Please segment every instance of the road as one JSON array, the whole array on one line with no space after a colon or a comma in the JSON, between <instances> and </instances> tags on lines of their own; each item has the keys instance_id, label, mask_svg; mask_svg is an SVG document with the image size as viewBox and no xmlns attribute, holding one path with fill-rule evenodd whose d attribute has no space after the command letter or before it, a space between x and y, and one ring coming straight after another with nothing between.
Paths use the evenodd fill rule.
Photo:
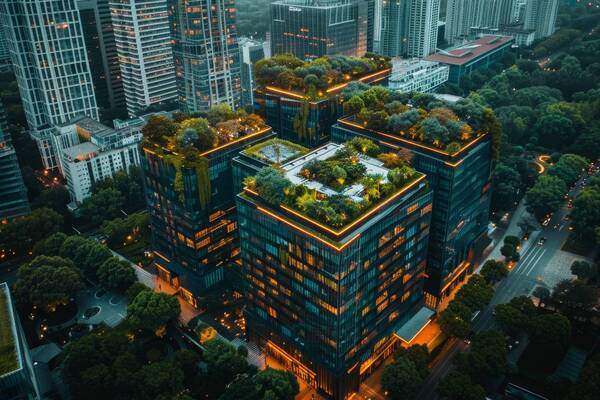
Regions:
<instances>
[{"instance_id":1,"label":"road","mask_svg":"<svg viewBox=\"0 0 600 400\"><path fill-rule=\"evenodd\" d=\"M542 279L545 270L549 262L560 249L568 237L569 233L569 222L566 218L570 211L565 204L561 209L555 212L548 224L533 232L523 246L520 260L506 278L497 285L493 299L490 303L478 316L473 324L473 331L478 332L494 328L493 311L496 305L509 302L512 298L523 295L530 295L536 286L546 286ZM445 344L443 349L430 366L430 374L422 386L417 398L421 400L433 400L438 398L436 391L437 386L442 378L453 369L453 358L460 352L469 348L462 340L452 339ZM506 233L511 234L521 218L525 213L525 205L523 200L516 209ZM583 189L584 183L582 177L568 194L572 199ZM498 241L496 247L500 247L503 241ZM490 257L493 257L496 251L492 251ZM544 243L540 242L540 238L545 238Z\"/></svg>"}]
</instances>

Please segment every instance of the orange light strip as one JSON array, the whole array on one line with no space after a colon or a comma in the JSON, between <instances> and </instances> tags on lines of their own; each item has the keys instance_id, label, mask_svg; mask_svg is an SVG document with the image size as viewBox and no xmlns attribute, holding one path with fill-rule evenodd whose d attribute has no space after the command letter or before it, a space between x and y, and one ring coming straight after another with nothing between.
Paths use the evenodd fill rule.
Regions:
<instances>
[{"instance_id":1,"label":"orange light strip","mask_svg":"<svg viewBox=\"0 0 600 400\"><path fill-rule=\"evenodd\" d=\"M446 161L445 164L450 166L454 168L462 164L464 160L462 159L460 159L460 160L454 163L453 163Z\"/></svg>"},{"instance_id":2,"label":"orange light strip","mask_svg":"<svg viewBox=\"0 0 600 400\"><path fill-rule=\"evenodd\" d=\"M380 135L412 145L432 151L440 154L448 156L453 157L461 153L465 150L473 145L484 137L486 135L481 135L476 138L461 148L458 152L451 154L445 151L413 141L407 139L382 132L369 129L361 125L354 123L348 121L341 118L338 122L345 125L368 131L373 132Z\"/></svg>"},{"instance_id":3,"label":"orange light strip","mask_svg":"<svg viewBox=\"0 0 600 400\"><path fill-rule=\"evenodd\" d=\"M266 86L265 89L266 89L273 92L286 95L292 97L302 100L306 99L306 96L293 92L271 86Z\"/></svg>"},{"instance_id":4,"label":"orange light strip","mask_svg":"<svg viewBox=\"0 0 600 400\"><path fill-rule=\"evenodd\" d=\"M154 251L155 255L156 255L160 258L167 262L170 262L170 259L163 255L159 252L158 251Z\"/></svg>"},{"instance_id":5,"label":"orange light strip","mask_svg":"<svg viewBox=\"0 0 600 400\"><path fill-rule=\"evenodd\" d=\"M356 225L376 212L384 206L403 194L415 186L420 182L425 179L425 175L421 175L411 183L400 190L381 203L364 214L359 218L342 229L337 231L330 228L293 210L283 205L280 205L281 208L318 227L334 235L339 236L343 234Z\"/></svg>"},{"instance_id":6,"label":"orange light strip","mask_svg":"<svg viewBox=\"0 0 600 400\"><path fill-rule=\"evenodd\" d=\"M470 266L470 263L466 261L463 261L459 266L452 274L453 276L451 280L441 289L441 293L445 291L457 278L465 270Z\"/></svg>"},{"instance_id":7,"label":"orange light strip","mask_svg":"<svg viewBox=\"0 0 600 400\"><path fill-rule=\"evenodd\" d=\"M362 77L355 80L357 80L363 82L379 75L385 75L391 71L391 69L384 69L386 70L378 71L376 72ZM328 93L330 93L346 87L351 81L345 83L339 84L330 88L325 91Z\"/></svg>"},{"instance_id":8,"label":"orange light strip","mask_svg":"<svg viewBox=\"0 0 600 400\"><path fill-rule=\"evenodd\" d=\"M376 355L378 356L372 357L370 358L363 363L362 363L360 368L359 375L362 375L371 365L382 357L387 351L396 341L394 339L398 336L394 333L390 338L389 342L385 344L385 345L381 351Z\"/></svg>"},{"instance_id":9,"label":"orange light strip","mask_svg":"<svg viewBox=\"0 0 600 400\"><path fill-rule=\"evenodd\" d=\"M214 152L230 146L240 142L244 141L262 134L271 130L271 127L267 127L256 132L237 139L224 144L220 146L204 152L199 155L201 156L205 156Z\"/></svg>"},{"instance_id":10,"label":"orange light strip","mask_svg":"<svg viewBox=\"0 0 600 400\"><path fill-rule=\"evenodd\" d=\"M316 373L314 371L307 367L301 362L295 358L291 356L284 350L271 341L269 339L266 344L278 353L289 361L297 364L309 374L312 378L316 378Z\"/></svg>"},{"instance_id":11,"label":"orange light strip","mask_svg":"<svg viewBox=\"0 0 600 400\"><path fill-rule=\"evenodd\" d=\"M301 232L315 239L339 252L345 248L360 236L358 233L347 242L340 246L337 246L321 238L307 230L293 223L292 223L262 207L257 207L258 210L263 213L270 216L275 219Z\"/></svg>"}]
</instances>

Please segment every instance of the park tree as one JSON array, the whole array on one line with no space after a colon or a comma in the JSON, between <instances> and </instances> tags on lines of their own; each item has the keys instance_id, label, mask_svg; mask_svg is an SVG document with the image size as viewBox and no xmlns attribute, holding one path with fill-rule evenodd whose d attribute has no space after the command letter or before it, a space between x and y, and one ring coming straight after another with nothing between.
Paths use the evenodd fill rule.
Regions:
<instances>
[{"instance_id":1,"label":"park tree","mask_svg":"<svg viewBox=\"0 0 600 400\"><path fill-rule=\"evenodd\" d=\"M166 361L162 361L142 366L136 374L136 378L135 385L136 389L134 398L137 400L154 399L170 399L183 390L184 375L183 371L176 366L172 362Z\"/></svg>"},{"instance_id":2,"label":"park tree","mask_svg":"<svg viewBox=\"0 0 600 400\"><path fill-rule=\"evenodd\" d=\"M484 277L478 274L474 274L469 279L467 283L460 288L456 295L455 300L464 304L473 312L480 310L491 301L495 290L487 283Z\"/></svg>"},{"instance_id":3,"label":"park tree","mask_svg":"<svg viewBox=\"0 0 600 400\"><path fill-rule=\"evenodd\" d=\"M506 260L510 260L517 254L516 250L514 246L510 244L504 244L500 249L501 254L505 257Z\"/></svg>"},{"instance_id":4,"label":"park tree","mask_svg":"<svg viewBox=\"0 0 600 400\"><path fill-rule=\"evenodd\" d=\"M518 171L511 167L500 162L496 167L493 174L493 180L494 190L492 194L492 202L494 210L504 210L511 209L514 203L518 202L518 195L522 185L521 177Z\"/></svg>"},{"instance_id":5,"label":"park tree","mask_svg":"<svg viewBox=\"0 0 600 400\"><path fill-rule=\"evenodd\" d=\"M141 291L128 306L127 313L127 321L135 328L146 329L154 332L160 334L167 323L174 320L179 317L180 311L180 306L176 297L162 293L158 293L151 291Z\"/></svg>"},{"instance_id":6,"label":"park tree","mask_svg":"<svg viewBox=\"0 0 600 400\"><path fill-rule=\"evenodd\" d=\"M16 219L9 224L0 224L0 244L4 250L8 252L13 251L19 256L23 256L27 252L31 250L36 243L46 238L55 233L62 231L64 218L61 215L48 208L39 208L32 211L32 213L22 218Z\"/></svg>"},{"instance_id":7,"label":"park tree","mask_svg":"<svg viewBox=\"0 0 600 400\"><path fill-rule=\"evenodd\" d=\"M104 262L112 257L112 254L106 246L92 240L86 240L88 241L76 249L75 254L71 259L78 268L87 276L92 279L97 278L97 270Z\"/></svg>"},{"instance_id":8,"label":"park tree","mask_svg":"<svg viewBox=\"0 0 600 400\"><path fill-rule=\"evenodd\" d=\"M80 207L80 214L89 221L92 225L97 226L101 225L103 221L116 218L121 214L121 210L125 203L125 197L116 189L109 188L100 190L83 201Z\"/></svg>"},{"instance_id":9,"label":"park tree","mask_svg":"<svg viewBox=\"0 0 600 400\"><path fill-rule=\"evenodd\" d=\"M138 281L136 281L128 287L125 293L129 302L132 302L139 293L143 291L151 291L152 289L142 283Z\"/></svg>"},{"instance_id":10,"label":"park tree","mask_svg":"<svg viewBox=\"0 0 600 400\"><path fill-rule=\"evenodd\" d=\"M600 188L594 186L590 186L582 191L575 199L573 202L573 208L571 214L572 223L576 234L580 240L589 240L590 237L594 237L594 234L596 227L600 226Z\"/></svg>"},{"instance_id":11,"label":"park tree","mask_svg":"<svg viewBox=\"0 0 600 400\"><path fill-rule=\"evenodd\" d=\"M456 371L452 371L439 383L437 391L443 399L452 400L485 400L485 392L482 386L478 385L471 380L470 376L463 372Z\"/></svg>"},{"instance_id":12,"label":"park tree","mask_svg":"<svg viewBox=\"0 0 600 400\"><path fill-rule=\"evenodd\" d=\"M592 160L597 160L600 156L600 128L595 127L586 130L580 135L577 138L573 144L569 149L572 152Z\"/></svg>"},{"instance_id":13,"label":"park tree","mask_svg":"<svg viewBox=\"0 0 600 400\"><path fill-rule=\"evenodd\" d=\"M212 384L212 389L217 393L222 393L229 382L237 375L247 372L249 367L246 358L238 352L236 348L220 339L216 338L205 343L205 350L202 356L204 361L207 365L207 378Z\"/></svg>"},{"instance_id":14,"label":"park tree","mask_svg":"<svg viewBox=\"0 0 600 400\"><path fill-rule=\"evenodd\" d=\"M431 359L429 351L426 345L413 345L407 348L403 347L399 347L394 356L395 360L402 358L406 358L414 363L417 370L422 378L425 379L429 372L429 368L428 365Z\"/></svg>"},{"instance_id":15,"label":"park tree","mask_svg":"<svg viewBox=\"0 0 600 400\"><path fill-rule=\"evenodd\" d=\"M292 372L267 368L267 369L260 371L255 375L254 380L259 393L259 399L286 400L294 400L299 391L299 385L295 376L291 373Z\"/></svg>"},{"instance_id":16,"label":"park tree","mask_svg":"<svg viewBox=\"0 0 600 400\"><path fill-rule=\"evenodd\" d=\"M381 384L383 388L387 393L389 398L395 400L410 400L415 399L416 394L422 381L422 378L414 363L406 357L402 357L395 360L393 363L386 366L381 377Z\"/></svg>"},{"instance_id":17,"label":"park tree","mask_svg":"<svg viewBox=\"0 0 600 400\"><path fill-rule=\"evenodd\" d=\"M452 300L446 309L441 312L438 322L442 331L447 335L459 338L463 338L467 336L470 330L470 322L472 313L470 308L460 301Z\"/></svg>"},{"instance_id":18,"label":"park tree","mask_svg":"<svg viewBox=\"0 0 600 400\"><path fill-rule=\"evenodd\" d=\"M571 336L571 324L567 318L560 314L542 314L535 317L532 321L532 329L531 340L532 342L549 351L558 351L565 348Z\"/></svg>"},{"instance_id":19,"label":"park tree","mask_svg":"<svg viewBox=\"0 0 600 400\"><path fill-rule=\"evenodd\" d=\"M560 157L558 162L548 170L548 174L559 178L565 182L567 186L571 186L578 180L588 163L586 159L580 156L572 154L565 154Z\"/></svg>"},{"instance_id":20,"label":"park tree","mask_svg":"<svg viewBox=\"0 0 600 400\"><path fill-rule=\"evenodd\" d=\"M492 260L490 259L485 262L480 272L487 282L491 284L498 282L503 279L508 275L508 269L505 263L497 260Z\"/></svg>"},{"instance_id":21,"label":"park tree","mask_svg":"<svg viewBox=\"0 0 600 400\"><path fill-rule=\"evenodd\" d=\"M64 305L84 287L81 275L70 260L55 256L38 256L30 262L20 267L17 273L17 280L14 287L15 297L19 303L32 305L52 311L59 305Z\"/></svg>"},{"instance_id":22,"label":"park tree","mask_svg":"<svg viewBox=\"0 0 600 400\"><path fill-rule=\"evenodd\" d=\"M34 246L32 252L33 256L38 256L42 255L51 256L60 256L60 250L63 244L68 237L67 235L61 232L57 232L42 240L37 242Z\"/></svg>"},{"instance_id":23,"label":"park tree","mask_svg":"<svg viewBox=\"0 0 600 400\"><path fill-rule=\"evenodd\" d=\"M73 259L75 258L80 248L84 246L90 242L90 240L82 236L78 235L73 235L67 237L63 242L61 247L59 251L59 255L64 258Z\"/></svg>"},{"instance_id":24,"label":"park tree","mask_svg":"<svg viewBox=\"0 0 600 400\"><path fill-rule=\"evenodd\" d=\"M458 360L458 366L460 370L469 374L474 381L478 382L488 378L500 376L506 372L507 368L507 357L506 344L504 336L501 332L494 330L487 330L479 333L473 337L469 352L461 355Z\"/></svg>"},{"instance_id":25,"label":"park tree","mask_svg":"<svg viewBox=\"0 0 600 400\"><path fill-rule=\"evenodd\" d=\"M598 268L596 265L592 266L589 262L577 260L572 263L570 270L572 274L577 276L578 279L582 281L587 281L594 280L598 275Z\"/></svg>"},{"instance_id":26,"label":"park tree","mask_svg":"<svg viewBox=\"0 0 600 400\"><path fill-rule=\"evenodd\" d=\"M137 280L135 272L133 268L128 261L125 261L113 256L105 260L100 266L97 271L98 280L103 287L108 290L113 290L122 293L126 290Z\"/></svg>"},{"instance_id":27,"label":"park tree","mask_svg":"<svg viewBox=\"0 0 600 400\"><path fill-rule=\"evenodd\" d=\"M509 244L516 248L520 245L520 239L516 236L512 235L508 235L504 237L504 244Z\"/></svg>"},{"instance_id":28,"label":"park tree","mask_svg":"<svg viewBox=\"0 0 600 400\"><path fill-rule=\"evenodd\" d=\"M598 299L599 291L597 287L590 285L583 281L579 280L572 281L567 279L556 284L552 293L552 299L554 303L558 305L565 315L575 315L590 308L597 303Z\"/></svg>"},{"instance_id":29,"label":"park tree","mask_svg":"<svg viewBox=\"0 0 600 400\"><path fill-rule=\"evenodd\" d=\"M535 184L527 193L526 202L527 200L527 209L540 220L541 220L548 214L558 210L563 203L563 197L567 190L566 183L559 178L552 176L540 176Z\"/></svg>"}]
</instances>

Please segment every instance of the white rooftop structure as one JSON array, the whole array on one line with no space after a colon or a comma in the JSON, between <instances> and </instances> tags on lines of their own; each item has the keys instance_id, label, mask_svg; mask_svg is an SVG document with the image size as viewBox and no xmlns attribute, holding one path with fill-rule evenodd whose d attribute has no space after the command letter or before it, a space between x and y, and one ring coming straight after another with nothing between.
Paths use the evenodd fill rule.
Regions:
<instances>
[{"instance_id":1,"label":"white rooftop structure","mask_svg":"<svg viewBox=\"0 0 600 400\"><path fill-rule=\"evenodd\" d=\"M403 92L422 92L427 93L433 91L448 80L449 72L449 67L437 62L420 59L404 59L396 58L392 60L392 71L388 85L390 89L397 90Z\"/></svg>"}]
</instances>

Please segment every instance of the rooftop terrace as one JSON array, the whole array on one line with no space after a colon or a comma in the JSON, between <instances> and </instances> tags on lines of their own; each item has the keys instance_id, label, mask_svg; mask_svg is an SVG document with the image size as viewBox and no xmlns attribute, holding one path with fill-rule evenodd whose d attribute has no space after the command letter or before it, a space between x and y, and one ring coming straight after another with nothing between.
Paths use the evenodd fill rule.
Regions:
<instances>
[{"instance_id":1,"label":"rooftop terrace","mask_svg":"<svg viewBox=\"0 0 600 400\"><path fill-rule=\"evenodd\" d=\"M343 145L330 143L298 158L294 159L278 168L264 168L257 175L246 180L246 194L260 198L270 205L299 220L316 230L337 240L344 236L360 223L368 220L386 205L405 194L412 189L417 189L425 177L408 165L398 161L386 166L390 159L379 152L379 148L367 139L354 139Z\"/></svg>"},{"instance_id":2,"label":"rooftop terrace","mask_svg":"<svg viewBox=\"0 0 600 400\"><path fill-rule=\"evenodd\" d=\"M9 299L8 287L5 283L1 283L0 286L0 377L13 371L19 368L19 359L17 354L16 341L16 327L14 317Z\"/></svg>"},{"instance_id":3,"label":"rooftop terrace","mask_svg":"<svg viewBox=\"0 0 600 400\"><path fill-rule=\"evenodd\" d=\"M458 65L463 65L509 43L514 42L514 38L510 36L492 35L487 35L476 40L456 47L449 50L441 51L426 58L426 60L440 62L445 64Z\"/></svg>"},{"instance_id":4,"label":"rooftop terrace","mask_svg":"<svg viewBox=\"0 0 600 400\"><path fill-rule=\"evenodd\" d=\"M309 150L303 146L281 139L275 138L257 144L243 150L243 154L254 158L270 165L281 165L308 152Z\"/></svg>"}]
</instances>

